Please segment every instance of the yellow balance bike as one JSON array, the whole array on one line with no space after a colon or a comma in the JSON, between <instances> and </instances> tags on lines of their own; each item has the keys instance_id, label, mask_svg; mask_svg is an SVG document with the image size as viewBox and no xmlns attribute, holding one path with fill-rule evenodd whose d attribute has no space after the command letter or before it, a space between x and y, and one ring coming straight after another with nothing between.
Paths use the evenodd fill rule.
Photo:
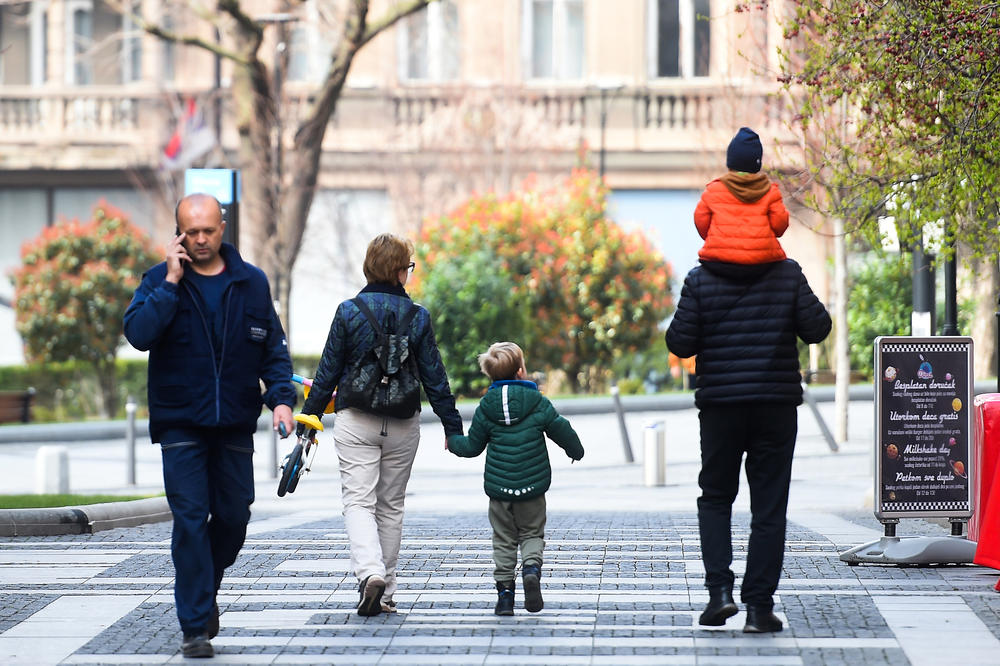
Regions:
<instances>
[{"instance_id":1,"label":"yellow balance bike","mask_svg":"<svg viewBox=\"0 0 1000 666\"><path fill-rule=\"evenodd\" d=\"M304 473L310 471L312 462L318 447L316 436L317 431L323 431L323 426L318 417L311 414L299 414L294 417L294 420L307 426L302 434L298 436L297 441L290 454L285 457L281 466L282 472L277 491L277 496L282 497L287 493L294 492L300 479Z\"/></svg>"}]
</instances>

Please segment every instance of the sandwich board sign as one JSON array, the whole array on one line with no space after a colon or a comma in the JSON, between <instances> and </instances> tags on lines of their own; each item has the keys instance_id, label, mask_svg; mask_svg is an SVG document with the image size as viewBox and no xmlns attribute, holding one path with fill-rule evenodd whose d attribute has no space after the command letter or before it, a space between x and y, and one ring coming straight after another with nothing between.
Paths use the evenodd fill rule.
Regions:
<instances>
[{"instance_id":1,"label":"sandwich board sign","mask_svg":"<svg viewBox=\"0 0 1000 666\"><path fill-rule=\"evenodd\" d=\"M841 559L851 564L862 562L900 564L958 563L971 562L976 544L961 537L961 524L973 515L974 468L970 461L972 448L973 340L963 336L908 337L900 336L880 336L875 341L874 396L875 418L874 485L875 515L886 527L886 536L876 542L855 548L841 555ZM895 525L901 518L946 517L960 528L947 537L895 537Z\"/></svg>"}]
</instances>

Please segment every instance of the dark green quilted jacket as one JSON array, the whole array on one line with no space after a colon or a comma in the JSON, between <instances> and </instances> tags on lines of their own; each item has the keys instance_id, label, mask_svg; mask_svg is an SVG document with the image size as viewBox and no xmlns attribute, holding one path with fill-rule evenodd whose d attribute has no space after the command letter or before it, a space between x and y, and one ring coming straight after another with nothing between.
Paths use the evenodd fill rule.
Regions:
<instances>
[{"instance_id":1,"label":"dark green quilted jacket","mask_svg":"<svg viewBox=\"0 0 1000 666\"><path fill-rule=\"evenodd\" d=\"M489 497L500 500L515 501L527 500L544 494L550 486L551 472L545 434L566 451L567 455L575 460L582 459L584 451L577 434L567 420L559 415L549 400L540 393L533 382L511 380L495 382L482 399L475 413L468 436L452 436L448 438L449 450L462 457L476 457L486 449L484 488Z\"/></svg>"}]
</instances>

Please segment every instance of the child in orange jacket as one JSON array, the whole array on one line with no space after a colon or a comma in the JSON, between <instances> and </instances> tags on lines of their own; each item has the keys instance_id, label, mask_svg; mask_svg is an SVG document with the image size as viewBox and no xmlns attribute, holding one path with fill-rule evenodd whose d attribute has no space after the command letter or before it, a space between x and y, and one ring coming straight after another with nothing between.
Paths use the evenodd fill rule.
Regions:
<instances>
[{"instance_id":1,"label":"child in orange jacket","mask_svg":"<svg viewBox=\"0 0 1000 666\"><path fill-rule=\"evenodd\" d=\"M758 134L743 126L728 145L726 164L729 172L708 184L694 212L694 219L697 230L705 242L699 253L700 260L744 264L756 264L783 261L786 256L778 240L788 227L789 215L777 185L761 172L762 147Z\"/></svg>"}]
</instances>

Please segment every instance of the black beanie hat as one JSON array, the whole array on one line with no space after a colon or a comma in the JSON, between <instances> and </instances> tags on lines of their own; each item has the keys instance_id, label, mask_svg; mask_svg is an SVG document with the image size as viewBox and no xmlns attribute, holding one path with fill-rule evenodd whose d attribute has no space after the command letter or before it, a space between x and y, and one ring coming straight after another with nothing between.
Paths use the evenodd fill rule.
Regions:
<instances>
[{"instance_id":1,"label":"black beanie hat","mask_svg":"<svg viewBox=\"0 0 1000 666\"><path fill-rule=\"evenodd\" d=\"M762 147L759 137L756 132L746 127L741 127L728 146L726 165L729 170L751 173L757 173L761 170Z\"/></svg>"}]
</instances>

